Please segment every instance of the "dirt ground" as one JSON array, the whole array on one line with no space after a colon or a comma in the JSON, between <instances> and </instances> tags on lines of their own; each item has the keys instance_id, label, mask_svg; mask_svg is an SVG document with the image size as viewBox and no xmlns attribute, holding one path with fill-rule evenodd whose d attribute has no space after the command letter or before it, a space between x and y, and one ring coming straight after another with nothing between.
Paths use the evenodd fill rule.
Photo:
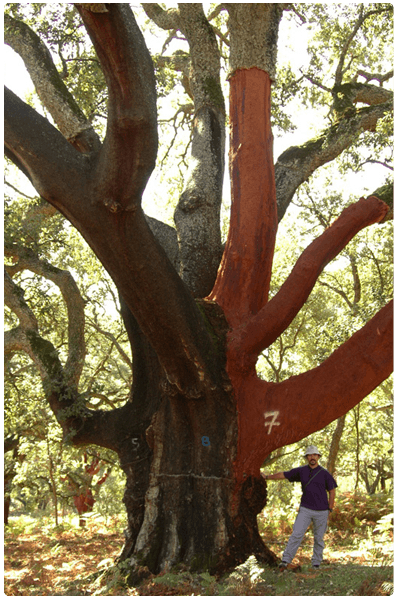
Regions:
<instances>
[{"instance_id":1,"label":"dirt ground","mask_svg":"<svg viewBox=\"0 0 400 602\"><path fill-rule=\"evenodd\" d=\"M188 573L170 574L146 579L138 588L128 588L115 564L123 543L123 535L116 529L95 526L84 529L73 529L62 532L47 528L37 528L28 533L20 533L10 530L5 533L4 593L8 596L72 596L127 595L273 595L390 595L393 591L393 569L383 558L381 563L372 562L366 545L364 550L344 546L340 532L328 536L324 563L319 571L313 571L309 565L312 545L311 535L307 534L302 547L296 558L299 570L282 573L277 569L249 564L236 570L234 574L222 580L217 580L205 573L195 576ZM279 556L284 542L275 541L267 543Z\"/></svg>"}]
</instances>

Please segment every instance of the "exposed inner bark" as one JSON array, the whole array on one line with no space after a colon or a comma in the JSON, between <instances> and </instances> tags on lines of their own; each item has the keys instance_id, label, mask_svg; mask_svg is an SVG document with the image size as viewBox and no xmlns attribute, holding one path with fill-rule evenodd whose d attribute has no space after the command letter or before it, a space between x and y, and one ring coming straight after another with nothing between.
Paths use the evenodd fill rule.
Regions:
<instances>
[{"instance_id":1,"label":"exposed inner bark","mask_svg":"<svg viewBox=\"0 0 400 602\"><path fill-rule=\"evenodd\" d=\"M268 73L256 68L245 70L238 70L230 80L230 117L231 125L230 166L232 194L231 225L224 253L213 290L209 297L218 302L223 309L231 326L237 326L250 315L254 315L267 301L270 281L277 226L277 217L275 183L273 169L273 141L270 118L271 94L271 80Z\"/></svg>"},{"instance_id":2,"label":"exposed inner bark","mask_svg":"<svg viewBox=\"0 0 400 602\"><path fill-rule=\"evenodd\" d=\"M141 195L154 166L157 149L156 93L152 62L128 4L107 4L104 11L93 12L88 4L78 8L97 52L109 86L109 114L106 138L101 149L85 155L33 109L9 92L5 93L7 153L28 176L44 199L60 210L82 234L113 279L121 295L123 315L132 348L133 382L129 403L117 410L92 412L78 405L78 384L72 388L52 344L40 336L36 320L17 288L7 281L6 293L21 324L8 334L9 349L24 349L39 366L48 401L60 423L76 445L94 443L117 451L128 481L124 498L129 519L122 558L131 559L132 580L144 565L155 573L183 562L193 569L222 572L254 555L271 564L278 560L264 545L257 529L257 515L265 503L265 483L259 473L261 464L271 451L301 439L344 414L383 381L392 371L392 307L388 305L319 367L277 384L264 382L255 376L257 354L283 331L303 305L321 270L361 228L384 218L387 208L373 196L350 207L302 256L278 295L269 302L268 298L277 223L277 212L270 118L270 94L281 5L229 5L235 61L230 97L231 137L230 161L233 203L229 237L213 291L207 301L194 300L196 268L200 267L201 290L209 290L208 268L214 273L219 241L215 228L222 177L223 124L220 91L216 83L219 62L211 68L212 81L200 77L201 69L193 75L192 85L208 97L197 106L200 138L203 116L208 141L194 139L193 152L211 153L200 164L214 166L212 195L203 189L203 174L193 171L176 216L182 235L193 211L202 226L212 224L212 250L193 262L185 254L194 240L200 241L199 254L207 244L207 231L201 239L192 227L188 245L180 244L181 278L154 236L141 208ZM169 12L152 3L148 7L170 26L185 29L195 56L201 49L200 29L214 35L198 5L183 5ZM246 16L246 28L253 26L248 11L269 17L258 29L255 55L239 39L242 14ZM201 222L201 213L207 204L214 206ZM175 240L169 252L175 262ZM318 167L311 156L310 173Z\"/></svg>"}]
</instances>

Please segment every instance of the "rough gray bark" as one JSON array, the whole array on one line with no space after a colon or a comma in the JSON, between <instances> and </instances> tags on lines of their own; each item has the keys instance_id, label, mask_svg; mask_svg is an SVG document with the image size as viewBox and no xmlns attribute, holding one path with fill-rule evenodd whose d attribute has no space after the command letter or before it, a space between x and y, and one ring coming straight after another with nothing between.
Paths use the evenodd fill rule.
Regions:
<instances>
[{"instance_id":1,"label":"rough gray bark","mask_svg":"<svg viewBox=\"0 0 400 602\"><path fill-rule=\"evenodd\" d=\"M374 131L378 120L393 109L393 101L389 100L383 103L360 109L344 116L341 120L330 127L318 137L300 146L291 147L278 157L275 167L275 175L278 210L278 220L282 219L298 187L304 182L320 167L335 159L345 150L351 147L362 133L366 131Z\"/></svg>"},{"instance_id":2,"label":"rough gray bark","mask_svg":"<svg viewBox=\"0 0 400 602\"><path fill-rule=\"evenodd\" d=\"M96 133L64 83L54 64L49 51L36 33L24 23L13 18L5 13L4 20L5 43L15 50L22 58L40 99L45 107L49 110L55 122L65 137L81 152L91 152L100 148L100 142Z\"/></svg>"},{"instance_id":3,"label":"rough gray bark","mask_svg":"<svg viewBox=\"0 0 400 602\"><path fill-rule=\"evenodd\" d=\"M45 260L41 259L30 249L15 245L6 246L5 254L18 262L6 267L6 272L10 277L23 270L28 270L42 276L51 281L59 288L65 302L68 314L68 356L64 367L66 382L72 385L78 386L86 355L85 342L85 326L84 301L73 277L67 270L58 269L51 265ZM25 311L20 317L24 321L25 312L30 311L27 305ZM16 290L9 300L16 299ZM7 290L11 292L10 284L8 280Z\"/></svg>"},{"instance_id":4,"label":"rough gray bark","mask_svg":"<svg viewBox=\"0 0 400 602\"><path fill-rule=\"evenodd\" d=\"M229 15L230 43L230 67L232 75L238 69L257 67L269 73L271 79L275 79L275 74L277 54L277 44L279 25L285 3L225 3L224 5L228 11Z\"/></svg>"},{"instance_id":5,"label":"rough gray bark","mask_svg":"<svg viewBox=\"0 0 400 602\"><path fill-rule=\"evenodd\" d=\"M113 279L119 291L124 322L132 348L133 382L129 403L113 411L91 411L79 403L77 391L66 382L65 371L53 347L42 338L19 290L11 283L7 293L22 325L7 334L10 345L23 345L42 371L50 406L76 445L98 444L116 451L128 479L124 499L129 520L122 558L130 558L132 569L145 564L155 573L184 561L193 569L223 571L253 554L272 565L278 558L265 547L257 529L257 514L265 503L265 484L258 471L262 460L274 449L311 432L310 390L318 400L328 378L335 381L329 404L319 406L316 418L319 428L346 411L342 404L355 404L389 373L391 356L390 305L317 369L282 383L264 383L255 377L255 365L243 366L248 359L244 345L235 350L235 335L240 335L240 328L233 329L216 303L193 300L194 285L207 289L205 279L190 280L200 265L198 255L191 265L180 244L182 280L171 263L176 257L175 239L170 230L163 229L170 241L170 260L150 230L159 227L143 215L140 198L154 165L157 148L155 83L152 62L128 4L79 5L79 11L95 47L109 87L109 112L106 138L100 150L85 155L72 146L59 131L11 93L5 93L7 151L12 160L28 174L41 196L61 211L79 229ZM203 154L207 147L214 157L222 156L220 129L222 110L220 88L216 84L215 37L198 5L181 4L167 12L154 3L147 7L164 26L184 30L192 49L191 84L198 114L198 136L194 137L193 154L205 169L211 164ZM203 194L204 178L194 169L185 189L198 195L183 220L207 213L206 223L215 225L219 170L208 171L210 194ZM274 407L291 408L272 426L283 425L277 436L266 437L265 410ZM257 4L261 13L271 17L269 42L275 45L279 9ZM210 65L195 64L202 35ZM357 358L338 380L332 377L349 356ZM353 398L343 401L342 391L362 377L362 385L352 388ZM207 265L211 267L217 245L202 249ZM299 277L299 290L291 290L292 298L305 290L304 278ZM257 10L251 5L230 8L234 16L242 10ZM195 246L199 240L195 230L187 233ZM357 353L367 340L369 354ZM335 245L331 240L327 260L334 255ZM324 263L311 265L315 275ZM268 60L273 62L274 52L267 51Z\"/></svg>"},{"instance_id":6,"label":"rough gray bark","mask_svg":"<svg viewBox=\"0 0 400 602\"><path fill-rule=\"evenodd\" d=\"M188 83L194 106L194 119L193 136L189 160L189 167L183 192L180 198L174 214L180 252L180 275L195 297L204 297L211 291L222 255L220 228L220 213L224 168L225 136L225 106L220 80L220 56L214 31L206 18L201 4L179 3L177 9L163 10L157 3L147 3L142 5L148 16L160 27L164 29L180 30L188 41L190 49L190 59L188 71Z\"/></svg>"}]
</instances>

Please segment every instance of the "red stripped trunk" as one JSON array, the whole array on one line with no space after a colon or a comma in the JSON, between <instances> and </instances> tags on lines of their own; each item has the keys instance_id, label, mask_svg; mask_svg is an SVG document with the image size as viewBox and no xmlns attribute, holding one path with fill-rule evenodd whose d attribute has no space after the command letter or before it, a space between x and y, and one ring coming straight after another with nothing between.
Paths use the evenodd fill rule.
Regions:
<instances>
[{"instance_id":1,"label":"red stripped trunk","mask_svg":"<svg viewBox=\"0 0 400 602\"><path fill-rule=\"evenodd\" d=\"M227 243L214 288L209 298L217 301L222 308L231 327L238 326L247 316L256 314L266 302L268 298L277 225L277 214L273 157L273 140L270 117L271 111L271 80L269 74L257 68L236 71L230 81L230 166L232 203L230 228Z\"/></svg>"}]
</instances>

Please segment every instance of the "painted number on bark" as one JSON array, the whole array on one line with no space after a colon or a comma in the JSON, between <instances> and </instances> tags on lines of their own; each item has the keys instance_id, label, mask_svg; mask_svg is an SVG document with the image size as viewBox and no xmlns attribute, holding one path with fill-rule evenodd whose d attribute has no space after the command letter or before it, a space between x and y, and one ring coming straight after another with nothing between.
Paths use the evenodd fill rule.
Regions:
<instances>
[{"instance_id":1,"label":"painted number on bark","mask_svg":"<svg viewBox=\"0 0 400 602\"><path fill-rule=\"evenodd\" d=\"M265 424L264 422L265 427L269 427L268 434L270 434L273 426L279 426L281 422L277 422L277 418L279 415L279 411L274 411L270 412L265 412L264 415L265 420L266 418ZM270 419L269 422L267 419Z\"/></svg>"},{"instance_id":2,"label":"painted number on bark","mask_svg":"<svg viewBox=\"0 0 400 602\"><path fill-rule=\"evenodd\" d=\"M138 438L133 438L132 441L132 446L134 451L137 451L138 447L139 449L140 444Z\"/></svg>"},{"instance_id":3,"label":"painted number on bark","mask_svg":"<svg viewBox=\"0 0 400 602\"><path fill-rule=\"evenodd\" d=\"M210 446L210 442L208 437L207 436L203 436L202 439L202 445L205 446Z\"/></svg>"}]
</instances>

